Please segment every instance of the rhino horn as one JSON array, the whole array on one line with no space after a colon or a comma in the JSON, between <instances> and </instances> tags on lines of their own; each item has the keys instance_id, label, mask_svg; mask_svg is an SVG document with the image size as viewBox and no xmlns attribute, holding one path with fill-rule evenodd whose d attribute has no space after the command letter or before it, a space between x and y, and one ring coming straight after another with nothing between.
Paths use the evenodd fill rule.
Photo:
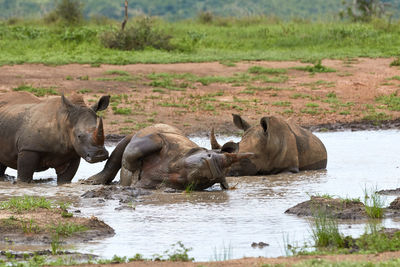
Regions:
<instances>
[{"instance_id":1,"label":"rhino horn","mask_svg":"<svg viewBox=\"0 0 400 267\"><path fill-rule=\"evenodd\" d=\"M211 148L214 149L220 149L221 147L217 140L216 139L214 131L214 128L211 129L210 138Z\"/></svg>"},{"instance_id":2,"label":"rhino horn","mask_svg":"<svg viewBox=\"0 0 400 267\"><path fill-rule=\"evenodd\" d=\"M248 159L253 158L255 154L250 152L245 152L247 153L224 153L225 159L223 165L225 168L229 167L234 163L244 159Z\"/></svg>"},{"instance_id":3,"label":"rhino horn","mask_svg":"<svg viewBox=\"0 0 400 267\"><path fill-rule=\"evenodd\" d=\"M93 137L95 144L100 145L98 146L102 146L104 145L104 141L105 137L104 138L103 122L101 117L100 117L98 125L94 133L93 132Z\"/></svg>"}]
</instances>

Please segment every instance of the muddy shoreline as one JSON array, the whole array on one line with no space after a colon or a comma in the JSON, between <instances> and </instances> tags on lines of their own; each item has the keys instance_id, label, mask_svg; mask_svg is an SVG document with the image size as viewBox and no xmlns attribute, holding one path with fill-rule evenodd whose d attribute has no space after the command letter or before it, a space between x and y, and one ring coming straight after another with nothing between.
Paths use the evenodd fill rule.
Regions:
<instances>
[{"instance_id":1,"label":"muddy shoreline","mask_svg":"<svg viewBox=\"0 0 400 267\"><path fill-rule=\"evenodd\" d=\"M313 132L327 132L350 131L364 131L385 130L389 130L400 129L400 118L392 120L378 121L378 122L363 120L360 121L346 122L324 123L320 124L308 124L300 125L304 128L308 129ZM123 139L127 135L113 134L107 134L105 140L108 145L114 145ZM232 124L234 123L229 122L224 129L223 135L233 136L238 134L238 129ZM211 135L209 131L202 130L187 134L190 137L207 136ZM231 127L227 126L232 123Z\"/></svg>"}]
</instances>

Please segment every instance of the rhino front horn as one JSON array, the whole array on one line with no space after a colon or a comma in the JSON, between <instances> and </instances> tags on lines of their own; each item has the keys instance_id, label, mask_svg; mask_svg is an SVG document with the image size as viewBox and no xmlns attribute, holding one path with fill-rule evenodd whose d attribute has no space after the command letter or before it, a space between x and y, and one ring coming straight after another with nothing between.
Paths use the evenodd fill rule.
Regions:
<instances>
[{"instance_id":1,"label":"rhino front horn","mask_svg":"<svg viewBox=\"0 0 400 267\"><path fill-rule=\"evenodd\" d=\"M98 125L94 133L93 132L93 137L94 141L97 145L102 146L104 145L104 141L105 137L104 138L103 122L101 117L100 117Z\"/></svg>"},{"instance_id":2,"label":"rhino front horn","mask_svg":"<svg viewBox=\"0 0 400 267\"><path fill-rule=\"evenodd\" d=\"M211 129L210 138L211 148L214 149L221 149L221 147L217 140L216 139L214 131L214 128Z\"/></svg>"}]
</instances>

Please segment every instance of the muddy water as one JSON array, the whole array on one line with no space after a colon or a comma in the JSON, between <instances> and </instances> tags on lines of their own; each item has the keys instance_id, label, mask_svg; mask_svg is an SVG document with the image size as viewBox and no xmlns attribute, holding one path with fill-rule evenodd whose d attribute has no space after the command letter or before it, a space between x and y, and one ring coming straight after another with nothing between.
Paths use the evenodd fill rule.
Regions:
<instances>
[{"instance_id":1,"label":"muddy water","mask_svg":"<svg viewBox=\"0 0 400 267\"><path fill-rule=\"evenodd\" d=\"M285 255L284 243L301 244L311 241L310 225L307 219L285 214L286 209L298 203L309 199L309 195L318 194L328 194L343 197L362 197L365 189L392 189L400 187L400 152L399 131L368 131L364 132L317 133L328 149L328 166L326 171L303 172L299 174L284 174L268 176L229 178L228 182L236 189L222 192L218 185L205 192L194 192L190 194L156 192L149 196L140 197L133 205L134 209L114 210L121 205L115 200L82 199L78 197L84 192L97 186L84 186L76 184L57 186L53 183L23 186L0 182L0 199L15 195L40 195L73 202L73 209L81 209L81 216L97 216L115 229L116 235L107 239L85 244L78 244L75 248L83 252L89 252L109 258L116 254L122 256L132 256L138 252L150 258L155 254L162 254L179 240L187 247L193 249L189 254L198 261L231 258L240 258L244 256L265 256L269 257ZM103 163L91 165L83 163L74 182L102 169ZM341 230L346 234L358 235L364 231L365 222L358 222L350 226L348 222L341 224ZM390 219L382 221L386 227L400 227L400 220ZM270 245L261 249L251 247L252 242L262 241ZM54 171L36 174L35 178L46 177L55 177ZM194 141L203 146L208 146L208 140L203 138L193 138ZM218 139L221 143L234 138ZM386 197L388 204L394 197ZM8 170L8 174L14 174Z\"/></svg>"}]
</instances>

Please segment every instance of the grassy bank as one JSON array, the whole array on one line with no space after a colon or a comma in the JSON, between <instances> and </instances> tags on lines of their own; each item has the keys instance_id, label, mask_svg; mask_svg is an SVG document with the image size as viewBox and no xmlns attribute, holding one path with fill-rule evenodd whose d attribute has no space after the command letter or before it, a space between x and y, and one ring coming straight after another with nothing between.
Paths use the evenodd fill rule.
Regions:
<instances>
[{"instance_id":1,"label":"grassy bank","mask_svg":"<svg viewBox=\"0 0 400 267\"><path fill-rule=\"evenodd\" d=\"M157 50L153 48L139 51L124 51L105 48L99 40L102 33L112 28L118 27L119 23L106 21L97 24L91 23L73 27L68 27L57 25L46 25L41 21L29 21L5 22L0 23L0 64L42 63L49 64L83 63L96 64L106 63L111 64L152 63L198 62L213 61L233 62L244 60L311 60L327 58L366 57L387 57L400 55L400 28L397 23L388 24L382 21L376 21L366 24L338 22L331 23L307 22L284 22L274 21L264 17L255 17L242 19L223 19L215 20L211 23L201 23L194 20L175 22L167 22L158 20L151 26L156 30L171 36L171 43L175 49L168 51ZM134 21L130 21L127 25L134 25Z\"/></svg>"}]
</instances>

